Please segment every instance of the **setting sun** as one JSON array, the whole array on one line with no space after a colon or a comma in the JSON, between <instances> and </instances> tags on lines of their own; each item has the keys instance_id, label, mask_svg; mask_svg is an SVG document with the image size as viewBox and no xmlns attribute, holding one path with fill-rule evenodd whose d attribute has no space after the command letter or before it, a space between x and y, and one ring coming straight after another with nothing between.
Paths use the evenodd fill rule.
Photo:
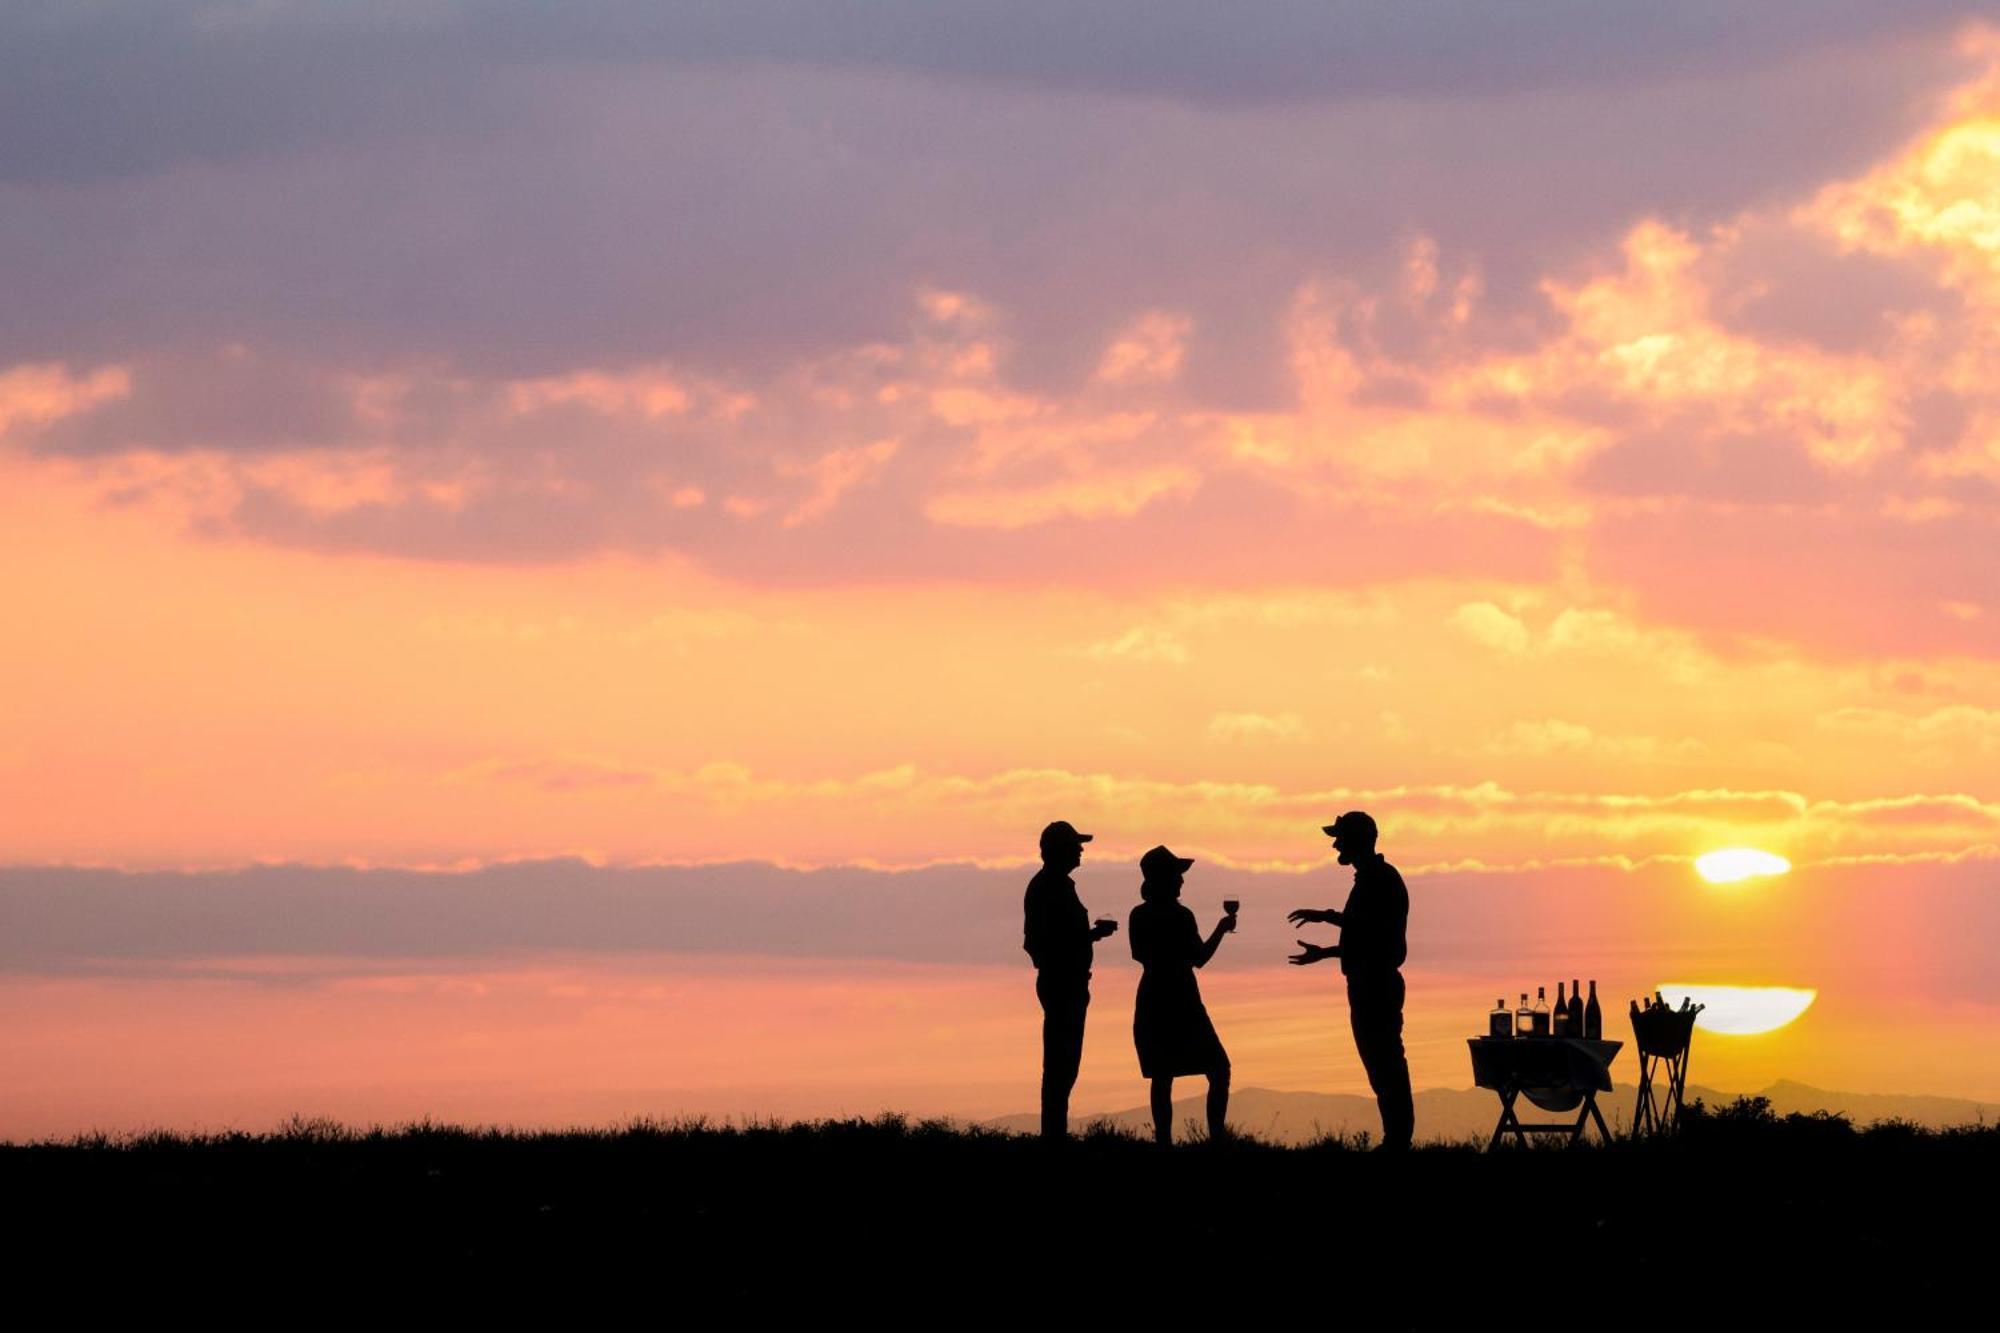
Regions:
<instances>
[{"instance_id":1,"label":"setting sun","mask_svg":"<svg viewBox=\"0 0 2000 1333\"><path fill-rule=\"evenodd\" d=\"M1791 869L1791 863L1784 858L1762 850L1743 848L1731 848L1706 853L1694 859L1696 870L1705 881L1714 884L1730 884L1753 878L1783 874Z\"/></svg>"},{"instance_id":2,"label":"setting sun","mask_svg":"<svg viewBox=\"0 0 2000 1333\"><path fill-rule=\"evenodd\" d=\"M1663 983L1656 989L1669 1005L1679 1005L1684 998L1704 1007L1694 1025L1705 1031L1728 1035L1752 1035L1775 1031L1798 1019L1817 998L1817 990L1808 988L1732 986Z\"/></svg>"}]
</instances>

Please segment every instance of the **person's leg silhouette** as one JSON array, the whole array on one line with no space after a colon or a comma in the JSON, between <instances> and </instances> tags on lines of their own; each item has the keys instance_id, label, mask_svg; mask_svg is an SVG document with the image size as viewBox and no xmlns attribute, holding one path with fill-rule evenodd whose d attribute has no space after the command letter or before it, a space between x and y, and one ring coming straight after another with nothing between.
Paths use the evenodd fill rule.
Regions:
<instances>
[{"instance_id":1,"label":"person's leg silhouette","mask_svg":"<svg viewBox=\"0 0 2000 1333\"><path fill-rule=\"evenodd\" d=\"M1392 1151L1408 1148L1413 1140L1414 1124L1413 1098L1403 1038L1404 981L1399 971L1376 977L1350 977L1348 986L1351 1024L1357 1049L1376 1099L1382 1122L1382 1147Z\"/></svg>"},{"instance_id":2,"label":"person's leg silhouette","mask_svg":"<svg viewBox=\"0 0 2000 1333\"><path fill-rule=\"evenodd\" d=\"M1231 1067L1226 1059L1208 1074L1208 1092L1206 1106L1209 1140L1213 1143L1220 1143L1228 1137L1226 1117L1230 1091Z\"/></svg>"},{"instance_id":3,"label":"person's leg silhouette","mask_svg":"<svg viewBox=\"0 0 2000 1333\"><path fill-rule=\"evenodd\" d=\"M1173 1076L1152 1078L1150 1085L1150 1099L1154 1129L1155 1142L1160 1146L1170 1146L1172 1139L1172 1102Z\"/></svg>"},{"instance_id":4,"label":"person's leg silhouette","mask_svg":"<svg viewBox=\"0 0 2000 1333\"><path fill-rule=\"evenodd\" d=\"M1045 1139L1059 1139L1067 1136L1069 1100L1079 1074L1089 996L1087 974L1078 978L1042 972L1037 975L1037 994L1044 1011L1043 1034L1043 1072L1041 1090L1041 1133Z\"/></svg>"}]
</instances>

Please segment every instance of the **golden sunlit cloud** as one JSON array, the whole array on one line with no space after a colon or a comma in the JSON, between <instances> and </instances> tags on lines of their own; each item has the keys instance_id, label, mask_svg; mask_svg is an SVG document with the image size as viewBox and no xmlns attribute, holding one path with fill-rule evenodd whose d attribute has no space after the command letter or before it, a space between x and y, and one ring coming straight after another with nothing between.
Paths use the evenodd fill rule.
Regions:
<instances>
[{"instance_id":1,"label":"golden sunlit cloud","mask_svg":"<svg viewBox=\"0 0 2000 1333\"><path fill-rule=\"evenodd\" d=\"M1817 998L1817 990L1809 988L1736 986L1663 983L1656 989L1669 1005L1677 1006L1685 999L1703 1007L1694 1024L1704 1031L1727 1035L1753 1035L1775 1031L1798 1019Z\"/></svg>"},{"instance_id":2,"label":"golden sunlit cloud","mask_svg":"<svg viewBox=\"0 0 2000 1333\"><path fill-rule=\"evenodd\" d=\"M1782 874L1791 870L1791 863L1784 858L1761 850L1745 848L1730 848L1706 853L1696 858L1695 867L1702 878L1712 884L1736 883L1752 878Z\"/></svg>"}]
</instances>

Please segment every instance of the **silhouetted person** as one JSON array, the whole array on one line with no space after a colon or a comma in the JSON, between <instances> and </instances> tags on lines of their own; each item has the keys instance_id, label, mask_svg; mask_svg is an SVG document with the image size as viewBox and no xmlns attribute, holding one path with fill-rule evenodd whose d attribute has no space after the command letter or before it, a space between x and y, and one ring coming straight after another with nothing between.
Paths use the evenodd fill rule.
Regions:
<instances>
[{"instance_id":1,"label":"silhouetted person","mask_svg":"<svg viewBox=\"0 0 2000 1333\"><path fill-rule=\"evenodd\" d=\"M1082 1054L1094 942L1115 933L1118 923L1107 918L1091 923L1069 874L1080 865L1084 845L1094 835L1079 833L1066 821L1055 821L1044 829L1039 840L1043 867L1029 882L1024 897L1024 946L1038 970L1036 992L1043 1010L1043 1069L1041 1089L1041 1133L1045 1139L1061 1139L1067 1135L1068 1102L1078 1075Z\"/></svg>"},{"instance_id":2,"label":"silhouetted person","mask_svg":"<svg viewBox=\"0 0 2000 1333\"><path fill-rule=\"evenodd\" d=\"M1156 846L1141 858L1143 902L1129 914L1130 944L1133 957L1143 965L1134 1015L1134 1039L1142 1072L1151 1082L1151 1104L1156 1141L1163 1146L1172 1143L1172 1082L1177 1075L1205 1074L1208 1080L1207 1115L1211 1142L1225 1139L1231 1065L1202 1001L1194 972L1212 958L1223 936L1236 928L1235 915L1224 915L1205 941L1190 910L1178 901L1191 860L1177 857L1164 846Z\"/></svg>"},{"instance_id":3,"label":"silhouetted person","mask_svg":"<svg viewBox=\"0 0 2000 1333\"><path fill-rule=\"evenodd\" d=\"M1297 909L1288 914L1294 926L1323 921L1342 928L1340 945L1326 948L1298 940L1302 952L1288 960L1298 966L1338 956L1346 979L1352 1031L1382 1118L1384 1150L1408 1149L1415 1129L1410 1077L1402 1037L1405 988L1400 969L1407 955L1408 892L1399 872L1376 851L1377 827L1369 814L1351 810L1323 829L1332 839L1340 864L1354 866L1354 883L1343 909Z\"/></svg>"}]
</instances>

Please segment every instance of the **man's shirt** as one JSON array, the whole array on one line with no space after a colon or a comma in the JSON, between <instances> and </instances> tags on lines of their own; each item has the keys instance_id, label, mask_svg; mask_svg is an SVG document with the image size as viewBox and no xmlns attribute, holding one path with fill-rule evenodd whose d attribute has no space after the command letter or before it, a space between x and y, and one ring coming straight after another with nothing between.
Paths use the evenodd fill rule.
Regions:
<instances>
[{"instance_id":1,"label":"man's shirt","mask_svg":"<svg viewBox=\"0 0 2000 1333\"><path fill-rule=\"evenodd\" d=\"M1024 947L1038 968L1045 971L1089 973L1094 958L1089 917L1077 894L1074 883L1068 875L1045 866L1029 882L1024 897Z\"/></svg>"},{"instance_id":2,"label":"man's shirt","mask_svg":"<svg viewBox=\"0 0 2000 1333\"><path fill-rule=\"evenodd\" d=\"M1344 975L1368 975L1400 969L1408 953L1406 936L1409 901L1406 887L1396 868L1378 854L1354 864L1354 883L1342 912L1341 963Z\"/></svg>"}]
</instances>

